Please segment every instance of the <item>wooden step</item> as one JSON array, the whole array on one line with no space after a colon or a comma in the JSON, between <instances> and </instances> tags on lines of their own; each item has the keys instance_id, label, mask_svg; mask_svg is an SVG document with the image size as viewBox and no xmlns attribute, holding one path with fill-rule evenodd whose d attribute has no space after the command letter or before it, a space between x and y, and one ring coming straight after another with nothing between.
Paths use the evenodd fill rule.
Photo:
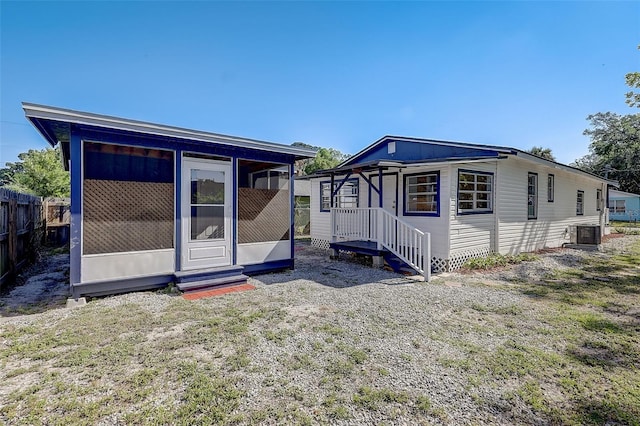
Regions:
<instances>
[{"instance_id":1,"label":"wooden step","mask_svg":"<svg viewBox=\"0 0 640 426\"><path fill-rule=\"evenodd\" d=\"M182 271L178 271L174 273L175 281L177 283L183 283L207 280L208 279L227 277L238 275L242 275L244 268L244 266L232 265L222 267L202 269Z\"/></svg>"},{"instance_id":2,"label":"wooden step","mask_svg":"<svg viewBox=\"0 0 640 426\"><path fill-rule=\"evenodd\" d=\"M213 278L196 281L181 282L176 284L179 290L185 292L198 291L206 289L219 288L241 284L245 284L247 282L248 276L241 274L234 275L214 278Z\"/></svg>"}]
</instances>

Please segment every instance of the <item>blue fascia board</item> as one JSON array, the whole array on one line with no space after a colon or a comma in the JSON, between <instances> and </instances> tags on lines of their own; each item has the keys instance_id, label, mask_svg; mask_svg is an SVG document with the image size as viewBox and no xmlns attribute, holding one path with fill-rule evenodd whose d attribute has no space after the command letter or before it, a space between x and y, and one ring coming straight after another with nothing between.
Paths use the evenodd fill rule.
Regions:
<instances>
[{"instance_id":1,"label":"blue fascia board","mask_svg":"<svg viewBox=\"0 0 640 426\"><path fill-rule=\"evenodd\" d=\"M465 147L425 142L397 141L390 140L385 143L381 143L356 157L351 158L345 165L363 163L374 161L385 160L403 162L412 162L445 159L484 157L498 157L503 153L499 151L481 148ZM387 142L396 142L396 148L394 153L388 153Z\"/></svg>"},{"instance_id":2,"label":"blue fascia board","mask_svg":"<svg viewBox=\"0 0 640 426\"><path fill-rule=\"evenodd\" d=\"M292 163L297 159L296 155L261 149L235 146L228 143L217 144L213 142L186 139L170 136L155 135L124 130L104 128L80 124L71 124L70 131L80 136L81 139L99 142L116 143L135 146L175 150L180 149L187 152L201 153L283 163ZM58 140L53 129L56 123L45 119L30 117L28 118L49 144L54 147L60 142L64 145L65 141ZM65 156L64 161L66 165L72 154L63 149Z\"/></svg>"},{"instance_id":3,"label":"blue fascia board","mask_svg":"<svg viewBox=\"0 0 640 426\"><path fill-rule=\"evenodd\" d=\"M287 154L223 145L217 145L208 142L184 140L175 138L149 135L143 135L135 133L115 130L105 131L105 129L95 128L89 128L85 126L78 126L78 132L83 140L120 144L143 147L172 150L180 150L184 152L190 152L244 159L287 164L292 164L295 160L295 156Z\"/></svg>"},{"instance_id":4,"label":"blue fascia board","mask_svg":"<svg viewBox=\"0 0 640 426\"><path fill-rule=\"evenodd\" d=\"M419 149L411 148L400 148L401 145L426 145L434 147L442 147L444 150L457 148L468 153L479 151L491 153L490 155L506 154L507 153L516 154L515 149L497 146L472 144L463 142L446 141L440 140L415 138L387 135L367 147L338 166L339 168L353 164L365 163L368 160L380 160L382 159L403 161L426 160L444 158L448 155L428 156L419 153ZM396 152L393 154L386 153L388 142L396 142ZM409 153L409 158L403 157ZM454 155L457 157L466 155ZM410 151L403 153L400 151ZM417 158L415 152L418 151Z\"/></svg>"}]
</instances>

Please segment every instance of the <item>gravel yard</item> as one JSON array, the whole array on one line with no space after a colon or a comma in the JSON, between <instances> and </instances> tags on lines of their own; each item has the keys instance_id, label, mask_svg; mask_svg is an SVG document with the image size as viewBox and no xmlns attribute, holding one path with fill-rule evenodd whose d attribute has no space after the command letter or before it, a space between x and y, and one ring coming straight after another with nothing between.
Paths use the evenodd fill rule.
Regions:
<instances>
[{"instance_id":1,"label":"gravel yard","mask_svg":"<svg viewBox=\"0 0 640 426\"><path fill-rule=\"evenodd\" d=\"M573 423L578 424L640 424L640 235L609 239L603 252L556 250L539 255L536 260L490 271L443 274L428 283L362 265L354 260L330 261L327 252L302 244L296 250L296 270L251 278L257 290L190 302L167 292L145 292L98 299L79 309L52 309L39 314L5 317L0 323L0 424L123 424L128 423L183 424L515 424Z\"/></svg>"}]
</instances>

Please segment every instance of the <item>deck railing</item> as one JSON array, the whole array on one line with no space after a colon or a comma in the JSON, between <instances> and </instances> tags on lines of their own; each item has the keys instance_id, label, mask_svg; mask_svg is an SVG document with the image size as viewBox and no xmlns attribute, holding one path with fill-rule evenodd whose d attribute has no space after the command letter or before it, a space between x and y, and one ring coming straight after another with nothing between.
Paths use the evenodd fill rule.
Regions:
<instances>
[{"instance_id":1,"label":"deck railing","mask_svg":"<svg viewBox=\"0 0 640 426\"><path fill-rule=\"evenodd\" d=\"M424 232L405 222L389 212L381 208L332 208L331 213L331 219L332 241L373 241L377 243L379 249L385 248L425 277L426 282L430 280L431 268L431 252L430 233Z\"/></svg>"},{"instance_id":2,"label":"deck railing","mask_svg":"<svg viewBox=\"0 0 640 426\"><path fill-rule=\"evenodd\" d=\"M334 240L347 241L377 241L377 234L378 209L362 208L333 208L331 211L332 234Z\"/></svg>"}]
</instances>

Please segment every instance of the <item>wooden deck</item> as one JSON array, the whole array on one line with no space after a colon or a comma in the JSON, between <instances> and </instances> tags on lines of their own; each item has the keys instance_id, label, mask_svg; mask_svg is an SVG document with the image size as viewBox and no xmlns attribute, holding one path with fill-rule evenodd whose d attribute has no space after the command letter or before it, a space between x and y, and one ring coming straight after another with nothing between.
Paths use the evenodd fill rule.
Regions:
<instances>
[{"instance_id":1,"label":"wooden deck","mask_svg":"<svg viewBox=\"0 0 640 426\"><path fill-rule=\"evenodd\" d=\"M377 243L372 241L344 241L340 242L333 242L329 244L331 249L347 251L362 254L374 256L383 256L387 253L390 253L385 249L377 249Z\"/></svg>"}]
</instances>

